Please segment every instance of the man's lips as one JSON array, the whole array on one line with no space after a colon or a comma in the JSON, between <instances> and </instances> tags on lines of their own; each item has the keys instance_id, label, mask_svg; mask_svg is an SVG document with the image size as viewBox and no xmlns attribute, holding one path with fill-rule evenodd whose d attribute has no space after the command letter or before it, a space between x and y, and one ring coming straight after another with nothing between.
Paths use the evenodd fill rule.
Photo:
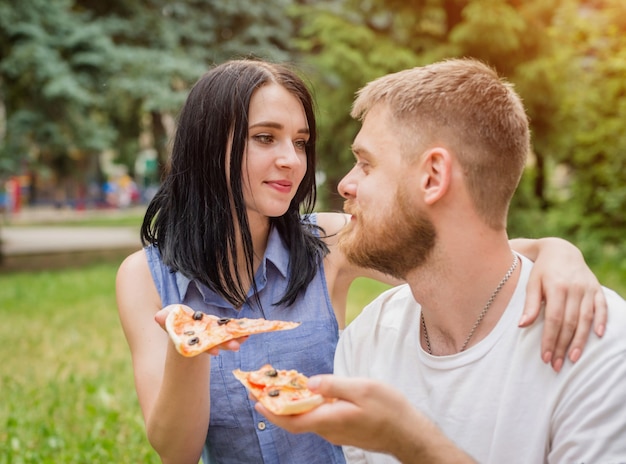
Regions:
<instances>
[{"instance_id":1,"label":"man's lips","mask_svg":"<svg viewBox=\"0 0 626 464\"><path fill-rule=\"evenodd\" d=\"M357 209L354 205L353 203L346 201L344 203L344 209L343 207L344 212L352 216L352 220L356 219L357 213Z\"/></svg>"}]
</instances>

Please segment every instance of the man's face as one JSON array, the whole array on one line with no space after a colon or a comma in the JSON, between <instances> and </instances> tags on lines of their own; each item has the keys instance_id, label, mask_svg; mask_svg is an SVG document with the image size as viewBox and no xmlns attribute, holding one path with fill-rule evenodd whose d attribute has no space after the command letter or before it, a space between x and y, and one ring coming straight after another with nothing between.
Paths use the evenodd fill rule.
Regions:
<instances>
[{"instance_id":1,"label":"man's face","mask_svg":"<svg viewBox=\"0 0 626 464\"><path fill-rule=\"evenodd\" d=\"M342 230L339 243L342 250L353 264L363 267L375 269L398 278L405 278L408 272L424 263L435 243L435 229L418 200L418 162L409 163L403 153L402 137L407 133L395 128L385 105L378 104L369 111L353 144L353 148L356 164L340 183L338 189L341 195L346 199L344 208L352 217L350 223Z\"/></svg>"}]
</instances>

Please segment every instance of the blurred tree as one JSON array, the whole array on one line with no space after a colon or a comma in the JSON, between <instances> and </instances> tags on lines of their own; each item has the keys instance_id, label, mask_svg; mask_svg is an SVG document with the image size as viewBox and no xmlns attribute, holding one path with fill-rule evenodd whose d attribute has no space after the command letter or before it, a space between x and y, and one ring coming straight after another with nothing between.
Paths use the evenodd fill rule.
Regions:
<instances>
[{"instance_id":1,"label":"blurred tree","mask_svg":"<svg viewBox=\"0 0 626 464\"><path fill-rule=\"evenodd\" d=\"M77 0L77 7L91 13L103 26L116 45L116 59L119 69L109 80L110 112L116 127L125 127L122 157L130 167L138 151L139 132L147 125L152 135L152 143L158 152L159 167L164 168L167 159L169 135L164 118L174 115L181 106L190 87L211 64L236 57L252 55L273 59L288 59L290 39L293 35L293 26L285 14L273 14L284 10L289 1L273 0L261 4L252 0L240 0L236 2L216 2L209 0L170 1L166 0L101 2L94 0Z\"/></svg>"},{"instance_id":2,"label":"blurred tree","mask_svg":"<svg viewBox=\"0 0 626 464\"><path fill-rule=\"evenodd\" d=\"M217 2L206 0L169 1L163 0L131 0L104 2L93 0L60 0L53 2L42 0L5 1L0 4L0 93L6 113L6 138L0 141L0 167L14 172L31 163L48 166L61 180L83 169L103 150L112 149L131 170L140 148L140 134L150 133L152 140L146 141L157 149L161 168L166 164L168 136L167 125L180 107L190 87L211 64L235 57L252 55L270 59L285 60L289 58L294 25L286 12L292 0Z\"/></svg>"},{"instance_id":3,"label":"blurred tree","mask_svg":"<svg viewBox=\"0 0 626 464\"><path fill-rule=\"evenodd\" d=\"M563 103L554 118L560 126L570 130L554 132L554 154L556 162L567 168L567 176L558 200L569 218L579 218L565 224L583 238L593 233L600 234L600 240L621 244L626 230L626 135L626 4L619 0L596 0L577 5L574 1L564 10L554 34L556 42L572 44L561 58Z\"/></svg>"},{"instance_id":4,"label":"blurred tree","mask_svg":"<svg viewBox=\"0 0 626 464\"><path fill-rule=\"evenodd\" d=\"M87 165L92 161L93 154L111 146L116 132L102 122L107 116L102 112L104 99L97 91L110 70L109 65L113 44L103 35L99 25L85 22L82 17L69 10L70 2L66 0L51 2L40 0L24 0L0 4L0 78L1 92L6 112L6 134L1 147L0 155L4 168L15 172L19 168L37 169L40 165L50 166L56 173L61 186L73 176L76 166Z\"/></svg>"},{"instance_id":5,"label":"blurred tree","mask_svg":"<svg viewBox=\"0 0 626 464\"><path fill-rule=\"evenodd\" d=\"M320 139L318 148L320 169L325 175L325 186L320 191L321 208L341 211L343 199L336 193L336 186L353 162L350 146L359 126L349 115L355 92L367 82L386 73L423 63L425 59L420 59L412 49L406 46L402 38L409 28L407 25L395 26L401 21L398 15L390 11L380 2L319 2L296 9L295 14L304 18L298 45L307 59L302 67L311 78L318 105Z\"/></svg>"},{"instance_id":6,"label":"blurred tree","mask_svg":"<svg viewBox=\"0 0 626 464\"><path fill-rule=\"evenodd\" d=\"M335 193L336 183L349 168L352 158L348 148L359 126L348 115L355 91L370 80L384 74L454 56L473 56L491 64L505 75L512 75L520 64L535 56L542 47L545 34L537 34L542 19L538 12L544 15L554 2L541 0L526 2L498 0L371 0L367 1L345 0L341 2L319 2L303 7L300 12L307 18L299 44L304 52L310 54L310 61L317 70L314 77L318 92L321 120L321 150L322 164L328 177L327 200L331 208L340 208L341 200Z\"/></svg>"},{"instance_id":7,"label":"blurred tree","mask_svg":"<svg viewBox=\"0 0 626 464\"><path fill-rule=\"evenodd\" d=\"M311 3L298 12L307 18L299 44L316 72L311 72L318 95L321 133L320 151L321 163L328 176L328 206L340 209L342 200L335 193L336 183L350 167L352 159L348 148L359 126L347 116L355 91L368 81L383 74L453 56L471 56L487 62L514 83L528 110L533 136L533 161L514 200L513 229L526 234L575 232L590 227L610 226L607 235L620 236L624 231L625 181L625 133L624 96L626 81L624 54L626 36L624 2L616 0L343 0ZM548 221L528 221L528 210L551 211L555 217ZM568 172L562 177L562 166L567 166ZM565 209L569 214L557 217ZM547 227L538 232L538 224ZM553 230L547 224L557 225Z\"/></svg>"},{"instance_id":8,"label":"blurred tree","mask_svg":"<svg viewBox=\"0 0 626 464\"><path fill-rule=\"evenodd\" d=\"M252 55L270 59L295 61L312 83L320 114L320 169L326 175L325 207L341 209L341 199L335 192L337 182L353 163L349 148L359 125L348 116L355 90L382 74L452 56L474 56L491 64L516 85L529 112L533 134L533 162L514 201L521 214L511 217L521 232L531 232L537 222L520 220L527 209L569 213L553 220L570 232L585 231L585 224L605 224L614 238L624 229L625 182L624 95L626 17L622 0L286 0L215 2L211 0L111 0L10 1L0 2L0 96L4 105L6 133L0 136L0 170L14 171L28 164L47 164L61 179L92 164L97 153L110 148L132 169L136 156L146 143L157 148L161 167L165 164L171 124L191 85L210 65L233 57ZM149 132L149 141L140 137Z\"/></svg>"}]
</instances>

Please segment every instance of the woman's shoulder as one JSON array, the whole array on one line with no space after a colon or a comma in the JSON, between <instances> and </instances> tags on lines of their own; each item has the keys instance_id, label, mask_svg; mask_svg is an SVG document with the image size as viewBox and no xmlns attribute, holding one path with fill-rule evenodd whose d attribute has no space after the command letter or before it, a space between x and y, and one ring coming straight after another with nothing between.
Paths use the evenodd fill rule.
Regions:
<instances>
[{"instance_id":1,"label":"woman's shoulder","mask_svg":"<svg viewBox=\"0 0 626 464\"><path fill-rule=\"evenodd\" d=\"M350 216L343 213L323 212L315 214L315 217L317 224L323 231L321 236L327 238L334 237L348 224Z\"/></svg>"},{"instance_id":2,"label":"woman's shoulder","mask_svg":"<svg viewBox=\"0 0 626 464\"><path fill-rule=\"evenodd\" d=\"M141 249L127 256L120 265L118 270L118 274L128 274L132 275L138 272L148 270L148 264L145 249Z\"/></svg>"}]
</instances>

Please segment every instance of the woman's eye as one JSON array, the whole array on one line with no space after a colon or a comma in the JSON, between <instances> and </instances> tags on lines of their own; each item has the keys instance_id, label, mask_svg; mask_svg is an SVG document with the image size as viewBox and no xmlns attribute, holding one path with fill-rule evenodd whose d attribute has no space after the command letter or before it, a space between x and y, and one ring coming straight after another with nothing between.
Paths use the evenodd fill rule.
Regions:
<instances>
[{"instance_id":1,"label":"woman's eye","mask_svg":"<svg viewBox=\"0 0 626 464\"><path fill-rule=\"evenodd\" d=\"M306 149L307 141L305 140L297 140L294 142L294 146L298 149L303 151Z\"/></svg>"},{"instance_id":2,"label":"woman's eye","mask_svg":"<svg viewBox=\"0 0 626 464\"><path fill-rule=\"evenodd\" d=\"M273 141L273 136L268 134L258 134L253 137L253 138L257 141L264 144L271 144Z\"/></svg>"}]
</instances>

